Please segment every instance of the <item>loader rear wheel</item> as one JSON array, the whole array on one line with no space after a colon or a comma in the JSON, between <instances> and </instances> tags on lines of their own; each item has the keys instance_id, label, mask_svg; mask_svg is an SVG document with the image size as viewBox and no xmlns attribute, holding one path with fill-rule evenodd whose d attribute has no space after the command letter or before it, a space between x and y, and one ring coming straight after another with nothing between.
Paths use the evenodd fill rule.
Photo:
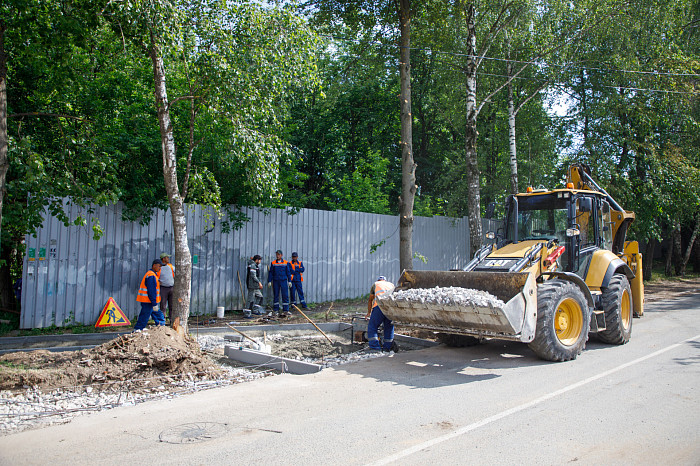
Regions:
<instances>
[{"instance_id":1,"label":"loader rear wheel","mask_svg":"<svg viewBox=\"0 0 700 466\"><path fill-rule=\"evenodd\" d=\"M626 276L621 274L616 274L611 279L609 285L602 293L602 302L606 327L606 330L599 332L597 335L600 340L606 343L619 345L627 343L631 337L633 309L632 302L631 286Z\"/></svg>"},{"instance_id":2,"label":"loader rear wheel","mask_svg":"<svg viewBox=\"0 0 700 466\"><path fill-rule=\"evenodd\" d=\"M590 314L585 296L579 287L571 282L556 279L552 279L538 286L537 326L534 340L528 345L542 359L553 361L565 361L575 359L583 350L587 341L590 322Z\"/></svg>"},{"instance_id":3,"label":"loader rear wheel","mask_svg":"<svg viewBox=\"0 0 700 466\"><path fill-rule=\"evenodd\" d=\"M449 347L464 347L475 346L481 343L483 340L477 337L455 334L445 333L437 333L436 337L439 342Z\"/></svg>"}]
</instances>

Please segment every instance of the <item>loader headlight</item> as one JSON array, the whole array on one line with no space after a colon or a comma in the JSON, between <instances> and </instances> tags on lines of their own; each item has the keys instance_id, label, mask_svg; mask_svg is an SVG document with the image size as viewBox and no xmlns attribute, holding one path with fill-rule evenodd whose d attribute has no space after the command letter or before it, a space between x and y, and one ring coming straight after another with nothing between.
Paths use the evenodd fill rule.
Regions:
<instances>
[{"instance_id":1,"label":"loader headlight","mask_svg":"<svg viewBox=\"0 0 700 466\"><path fill-rule=\"evenodd\" d=\"M576 228L570 228L566 230L566 236L568 237L579 236L580 234L580 230Z\"/></svg>"},{"instance_id":2,"label":"loader headlight","mask_svg":"<svg viewBox=\"0 0 700 466\"><path fill-rule=\"evenodd\" d=\"M491 231L490 231L486 233L485 237L490 240L495 239L495 233Z\"/></svg>"}]
</instances>

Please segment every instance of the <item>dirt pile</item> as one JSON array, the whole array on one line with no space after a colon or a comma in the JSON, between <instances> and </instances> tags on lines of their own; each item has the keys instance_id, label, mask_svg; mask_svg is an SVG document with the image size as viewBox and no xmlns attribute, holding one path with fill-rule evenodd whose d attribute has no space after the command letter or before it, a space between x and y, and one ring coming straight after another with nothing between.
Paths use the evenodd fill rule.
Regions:
<instances>
[{"instance_id":1,"label":"dirt pile","mask_svg":"<svg viewBox=\"0 0 700 466\"><path fill-rule=\"evenodd\" d=\"M31 387L47 389L95 384L118 384L123 381L141 381L146 384L153 382L161 383L179 380L185 377L192 379L204 376L218 376L219 370L208 357L203 354L197 342L190 338L181 336L169 327L148 327L144 331L121 336L94 348L73 352L54 353L43 350L30 352L12 353L0 356L0 389L10 390Z\"/></svg>"}]
</instances>

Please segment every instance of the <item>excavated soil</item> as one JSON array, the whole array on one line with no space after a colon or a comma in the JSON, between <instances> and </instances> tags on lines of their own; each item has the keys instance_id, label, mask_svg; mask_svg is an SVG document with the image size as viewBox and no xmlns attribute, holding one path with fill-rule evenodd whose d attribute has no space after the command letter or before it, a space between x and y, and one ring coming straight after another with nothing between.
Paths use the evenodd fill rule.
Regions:
<instances>
[{"instance_id":1,"label":"excavated soil","mask_svg":"<svg viewBox=\"0 0 700 466\"><path fill-rule=\"evenodd\" d=\"M121 336L94 348L72 352L51 352L43 350L28 352L11 353L0 356L0 390L12 390L34 387L44 390L94 384L106 385L119 383L126 380L132 381L138 380L147 385L151 382L163 383L188 378L216 377L219 372L218 368L208 357L203 354L197 342L190 338L181 336L169 327L149 327L143 331Z\"/></svg>"}]
</instances>

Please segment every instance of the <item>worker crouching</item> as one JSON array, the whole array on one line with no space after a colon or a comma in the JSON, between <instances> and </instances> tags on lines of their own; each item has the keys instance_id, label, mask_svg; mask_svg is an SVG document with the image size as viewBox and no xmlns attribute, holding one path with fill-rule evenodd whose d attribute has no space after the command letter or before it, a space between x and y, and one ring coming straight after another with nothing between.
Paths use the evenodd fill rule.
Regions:
<instances>
[{"instance_id":1,"label":"worker crouching","mask_svg":"<svg viewBox=\"0 0 700 466\"><path fill-rule=\"evenodd\" d=\"M369 341L369 346L371 350L380 351L391 351L393 346L394 332L394 326L391 320L386 317L382 312L377 303L376 298L386 293L391 293L395 286L390 282L388 282L384 276L380 276L373 285L370 292L368 303L368 311L365 317L369 319L367 330L367 337ZM378 334L379 326L383 324L383 343L381 343Z\"/></svg>"}]
</instances>

